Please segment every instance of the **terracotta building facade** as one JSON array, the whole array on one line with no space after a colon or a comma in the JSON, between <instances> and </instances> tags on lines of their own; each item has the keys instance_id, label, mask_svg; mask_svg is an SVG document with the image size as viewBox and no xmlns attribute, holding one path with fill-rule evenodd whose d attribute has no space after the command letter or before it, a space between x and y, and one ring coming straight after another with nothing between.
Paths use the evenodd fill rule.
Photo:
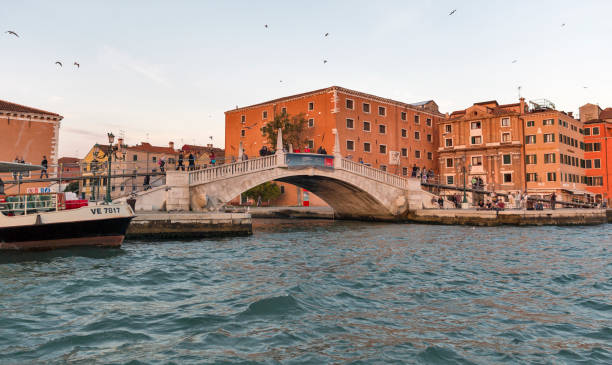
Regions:
<instances>
[{"instance_id":1,"label":"terracotta building facade","mask_svg":"<svg viewBox=\"0 0 612 365\"><path fill-rule=\"evenodd\" d=\"M612 201L612 108L607 108L603 110L598 106L591 104L587 104L580 108L580 119L584 121L584 138L585 150L584 154L586 183L586 189L594 194L594 200L597 202L606 201L609 207Z\"/></svg>"},{"instance_id":2,"label":"terracotta building facade","mask_svg":"<svg viewBox=\"0 0 612 365\"><path fill-rule=\"evenodd\" d=\"M336 86L281 98L254 105L230 110L225 113L226 133L226 158L238 158L241 145L247 156L256 156L263 145L268 145L267 137L262 133L263 126L273 119L275 115L285 112L291 116L302 114L308 122L305 134L305 146L293 146L294 150L315 152L321 146L330 154L333 149L334 139L333 130L337 131L339 137L342 156L399 175L409 175L413 165L423 168L437 170L438 166L436 152L438 141L437 125L445 116L439 112L437 104L433 100L417 103L406 103ZM284 205L300 205L300 193L291 185L283 184L285 194L277 204ZM318 198L309 193L311 201Z\"/></svg>"}]
</instances>

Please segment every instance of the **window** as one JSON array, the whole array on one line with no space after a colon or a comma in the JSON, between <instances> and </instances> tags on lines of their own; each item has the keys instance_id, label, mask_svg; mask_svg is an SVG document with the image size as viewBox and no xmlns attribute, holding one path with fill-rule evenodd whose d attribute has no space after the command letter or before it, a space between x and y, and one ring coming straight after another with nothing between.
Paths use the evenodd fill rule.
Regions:
<instances>
[{"instance_id":1,"label":"window","mask_svg":"<svg viewBox=\"0 0 612 365\"><path fill-rule=\"evenodd\" d=\"M432 120L431 118L427 118L426 121L426 125L428 126L432 126Z\"/></svg>"},{"instance_id":2,"label":"window","mask_svg":"<svg viewBox=\"0 0 612 365\"><path fill-rule=\"evenodd\" d=\"M385 165L380 165L380 168L381 170L386 172L387 170L387 166Z\"/></svg>"},{"instance_id":3,"label":"window","mask_svg":"<svg viewBox=\"0 0 612 365\"><path fill-rule=\"evenodd\" d=\"M601 143L593 143L593 151L600 151L601 149Z\"/></svg>"},{"instance_id":4,"label":"window","mask_svg":"<svg viewBox=\"0 0 612 365\"><path fill-rule=\"evenodd\" d=\"M431 152L427 152L427 158L428 160L432 160L433 158L433 153Z\"/></svg>"},{"instance_id":5,"label":"window","mask_svg":"<svg viewBox=\"0 0 612 365\"><path fill-rule=\"evenodd\" d=\"M536 164L537 162L537 155L535 154L531 154L533 155L526 155L526 164Z\"/></svg>"},{"instance_id":6,"label":"window","mask_svg":"<svg viewBox=\"0 0 612 365\"><path fill-rule=\"evenodd\" d=\"M155 156L152 157L152 162L156 162L157 161L157 157Z\"/></svg>"},{"instance_id":7,"label":"window","mask_svg":"<svg viewBox=\"0 0 612 365\"><path fill-rule=\"evenodd\" d=\"M309 140L307 141L308 145L308 147L312 152L314 149L314 140Z\"/></svg>"},{"instance_id":8,"label":"window","mask_svg":"<svg viewBox=\"0 0 612 365\"><path fill-rule=\"evenodd\" d=\"M449 185L453 185L454 183L454 176L450 175L446 176L446 184Z\"/></svg>"},{"instance_id":9,"label":"window","mask_svg":"<svg viewBox=\"0 0 612 365\"><path fill-rule=\"evenodd\" d=\"M401 148L401 156L403 157L407 157L407 148Z\"/></svg>"},{"instance_id":10,"label":"window","mask_svg":"<svg viewBox=\"0 0 612 365\"><path fill-rule=\"evenodd\" d=\"M287 110L286 107L282 107L281 110L281 114L287 114Z\"/></svg>"},{"instance_id":11,"label":"window","mask_svg":"<svg viewBox=\"0 0 612 365\"><path fill-rule=\"evenodd\" d=\"M309 102L308 105L308 110L310 111L314 110L314 102Z\"/></svg>"},{"instance_id":12,"label":"window","mask_svg":"<svg viewBox=\"0 0 612 365\"><path fill-rule=\"evenodd\" d=\"M503 182L506 183L512 183L512 174L510 173L503 173Z\"/></svg>"},{"instance_id":13,"label":"window","mask_svg":"<svg viewBox=\"0 0 612 365\"><path fill-rule=\"evenodd\" d=\"M379 152L382 154L386 154L387 151L386 146L387 145L381 145L383 144L379 145Z\"/></svg>"},{"instance_id":14,"label":"window","mask_svg":"<svg viewBox=\"0 0 612 365\"><path fill-rule=\"evenodd\" d=\"M501 121L501 125L502 127L506 127L510 126L510 118L502 118Z\"/></svg>"},{"instance_id":15,"label":"window","mask_svg":"<svg viewBox=\"0 0 612 365\"><path fill-rule=\"evenodd\" d=\"M432 142L432 136L431 134L427 134L427 140L428 142Z\"/></svg>"},{"instance_id":16,"label":"window","mask_svg":"<svg viewBox=\"0 0 612 365\"><path fill-rule=\"evenodd\" d=\"M549 143L554 142L554 140L555 134L551 133L552 134L545 134L543 135L544 139L544 143Z\"/></svg>"},{"instance_id":17,"label":"window","mask_svg":"<svg viewBox=\"0 0 612 365\"><path fill-rule=\"evenodd\" d=\"M474 129L481 129L481 122L479 121L473 121L475 122L471 122L471 127L472 131Z\"/></svg>"},{"instance_id":18,"label":"window","mask_svg":"<svg viewBox=\"0 0 612 365\"><path fill-rule=\"evenodd\" d=\"M244 129L242 129L241 132L241 137L245 137L246 130Z\"/></svg>"},{"instance_id":19,"label":"window","mask_svg":"<svg viewBox=\"0 0 612 365\"><path fill-rule=\"evenodd\" d=\"M503 160L503 164L506 165L510 165L512 163L512 159L510 154L504 154L503 156L502 154Z\"/></svg>"},{"instance_id":20,"label":"window","mask_svg":"<svg viewBox=\"0 0 612 365\"><path fill-rule=\"evenodd\" d=\"M370 122L366 121L364 121L363 124L363 131L365 131L370 132L371 128L370 126Z\"/></svg>"},{"instance_id":21,"label":"window","mask_svg":"<svg viewBox=\"0 0 612 365\"><path fill-rule=\"evenodd\" d=\"M354 101L350 99L346 99L346 108L348 109L352 109L350 110L354 109Z\"/></svg>"},{"instance_id":22,"label":"window","mask_svg":"<svg viewBox=\"0 0 612 365\"><path fill-rule=\"evenodd\" d=\"M556 172L548 172L547 175L547 181L556 181Z\"/></svg>"},{"instance_id":23,"label":"window","mask_svg":"<svg viewBox=\"0 0 612 365\"><path fill-rule=\"evenodd\" d=\"M267 111L263 111L262 114L262 119L267 119L268 115L268 112Z\"/></svg>"},{"instance_id":24,"label":"window","mask_svg":"<svg viewBox=\"0 0 612 365\"><path fill-rule=\"evenodd\" d=\"M593 144L591 143L585 143L585 149L583 149L587 152L589 152L593 150Z\"/></svg>"},{"instance_id":25,"label":"window","mask_svg":"<svg viewBox=\"0 0 612 365\"><path fill-rule=\"evenodd\" d=\"M482 142L482 136L472 136L471 139L471 144L481 144Z\"/></svg>"},{"instance_id":26,"label":"window","mask_svg":"<svg viewBox=\"0 0 612 365\"><path fill-rule=\"evenodd\" d=\"M246 117L245 115L241 115L241 122L242 124L246 123Z\"/></svg>"},{"instance_id":27,"label":"window","mask_svg":"<svg viewBox=\"0 0 612 365\"><path fill-rule=\"evenodd\" d=\"M379 133L381 134L385 134L386 132L386 126L384 125L379 125Z\"/></svg>"},{"instance_id":28,"label":"window","mask_svg":"<svg viewBox=\"0 0 612 365\"><path fill-rule=\"evenodd\" d=\"M445 147L452 147L453 145L453 140L451 139L445 139Z\"/></svg>"},{"instance_id":29,"label":"window","mask_svg":"<svg viewBox=\"0 0 612 365\"><path fill-rule=\"evenodd\" d=\"M415 150L415 158L420 159L421 157L421 151L419 150Z\"/></svg>"},{"instance_id":30,"label":"window","mask_svg":"<svg viewBox=\"0 0 612 365\"><path fill-rule=\"evenodd\" d=\"M354 151L354 141L350 140L347 140L346 143L346 149L349 151Z\"/></svg>"},{"instance_id":31,"label":"window","mask_svg":"<svg viewBox=\"0 0 612 365\"><path fill-rule=\"evenodd\" d=\"M346 121L346 128L349 129L354 129L354 120L349 118L347 118Z\"/></svg>"},{"instance_id":32,"label":"window","mask_svg":"<svg viewBox=\"0 0 612 365\"><path fill-rule=\"evenodd\" d=\"M406 121L407 117L407 113L405 112L401 112L401 120Z\"/></svg>"},{"instance_id":33,"label":"window","mask_svg":"<svg viewBox=\"0 0 612 365\"><path fill-rule=\"evenodd\" d=\"M280 189L281 194L284 194L285 192L285 187L286 186L282 185L281 184Z\"/></svg>"},{"instance_id":34,"label":"window","mask_svg":"<svg viewBox=\"0 0 612 365\"><path fill-rule=\"evenodd\" d=\"M545 119L544 118L543 123L544 126L549 125L554 125L554 119Z\"/></svg>"},{"instance_id":35,"label":"window","mask_svg":"<svg viewBox=\"0 0 612 365\"><path fill-rule=\"evenodd\" d=\"M313 128L314 126L314 118L310 118L309 120L308 118L308 126L309 128Z\"/></svg>"},{"instance_id":36,"label":"window","mask_svg":"<svg viewBox=\"0 0 612 365\"><path fill-rule=\"evenodd\" d=\"M451 124L446 124L445 127L445 133L450 133L452 132L452 128Z\"/></svg>"},{"instance_id":37,"label":"window","mask_svg":"<svg viewBox=\"0 0 612 365\"><path fill-rule=\"evenodd\" d=\"M592 130L592 135L599 135L599 127L593 127Z\"/></svg>"},{"instance_id":38,"label":"window","mask_svg":"<svg viewBox=\"0 0 612 365\"><path fill-rule=\"evenodd\" d=\"M596 170L597 169L601 168L601 163L600 159L594 159L593 162L593 166Z\"/></svg>"},{"instance_id":39,"label":"window","mask_svg":"<svg viewBox=\"0 0 612 365\"><path fill-rule=\"evenodd\" d=\"M453 166L453 158L446 158L446 167L448 168L452 168Z\"/></svg>"},{"instance_id":40,"label":"window","mask_svg":"<svg viewBox=\"0 0 612 365\"><path fill-rule=\"evenodd\" d=\"M363 144L363 148L364 152L371 152L371 147L369 142L364 142Z\"/></svg>"},{"instance_id":41,"label":"window","mask_svg":"<svg viewBox=\"0 0 612 365\"><path fill-rule=\"evenodd\" d=\"M584 135L589 136L591 133L591 129L589 128L585 128L584 131Z\"/></svg>"},{"instance_id":42,"label":"window","mask_svg":"<svg viewBox=\"0 0 612 365\"><path fill-rule=\"evenodd\" d=\"M386 108L384 107L378 107L378 114L381 116L385 116L386 114Z\"/></svg>"},{"instance_id":43,"label":"window","mask_svg":"<svg viewBox=\"0 0 612 365\"><path fill-rule=\"evenodd\" d=\"M502 142L508 143L511 142L511 133L502 133Z\"/></svg>"},{"instance_id":44,"label":"window","mask_svg":"<svg viewBox=\"0 0 612 365\"><path fill-rule=\"evenodd\" d=\"M526 176L526 181L529 182L536 182L537 180L537 173L527 173Z\"/></svg>"},{"instance_id":45,"label":"window","mask_svg":"<svg viewBox=\"0 0 612 365\"><path fill-rule=\"evenodd\" d=\"M407 130L405 129L401 129L401 137L406 138L407 136Z\"/></svg>"},{"instance_id":46,"label":"window","mask_svg":"<svg viewBox=\"0 0 612 365\"><path fill-rule=\"evenodd\" d=\"M362 108L363 106L363 112L366 113L370 113L370 104L368 103L363 103Z\"/></svg>"},{"instance_id":47,"label":"window","mask_svg":"<svg viewBox=\"0 0 612 365\"><path fill-rule=\"evenodd\" d=\"M536 136L534 135L527 135L526 138L526 142L524 143L529 144L535 144L536 142Z\"/></svg>"},{"instance_id":48,"label":"window","mask_svg":"<svg viewBox=\"0 0 612 365\"><path fill-rule=\"evenodd\" d=\"M403 167L402 170L402 174L403 176L407 176L408 174L408 169L407 167Z\"/></svg>"},{"instance_id":49,"label":"window","mask_svg":"<svg viewBox=\"0 0 612 365\"><path fill-rule=\"evenodd\" d=\"M472 156L471 158L471 162L472 166L482 166L482 156Z\"/></svg>"},{"instance_id":50,"label":"window","mask_svg":"<svg viewBox=\"0 0 612 365\"><path fill-rule=\"evenodd\" d=\"M535 125L535 121L527 121L527 127L534 127Z\"/></svg>"},{"instance_id":51,"label":"window","mask_svg":"<svg viewBox=\"0 0 612 365\"><path fill-rule=\"evenodd\" d=\"M415 115L414 118L414 123L417 125L421 124L420 123L420 117L419 115Z\"/></svg>"},{"instance_id":52,"label":"window","mask_svg":"<svg viewBox=\"0 0 612 365\"><path fill-rule=\"evenodd\" d=\"M545 164L554 163L556 162L556 154L554 153L550 153L548 154L544 154L544 162Z\"/></svg>"},{"instance_id":53,"label":"window","mask_svg":"<svg viewBox=\"0 0 612 365\"><path fill-rule=\"evenodd\" d=\"M415 131L414 134L415 141L416 140L420 140L420 133L419 131Z\"/></svg>"},{"instance_id":54,"label":"window","mask_svg":"<svg viewBox=\"0 0 612 365\"><path fill-rule=\"evenodd\" d=\"M590 169L591 167L592 169L592 160L584 160L584 168Z\"/></svg>"}]
</instances>

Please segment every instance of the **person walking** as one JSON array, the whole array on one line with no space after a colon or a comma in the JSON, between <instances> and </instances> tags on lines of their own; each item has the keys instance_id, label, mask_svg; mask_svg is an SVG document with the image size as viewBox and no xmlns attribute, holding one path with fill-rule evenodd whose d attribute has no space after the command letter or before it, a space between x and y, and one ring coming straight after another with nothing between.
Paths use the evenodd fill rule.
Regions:
<instances>
[{"instance_id":1,"label":"person walking","mask_svg":"<svg viewBox=\"0 0 612 365\"><path fill-rule=\"evenodd\" d=\"M4 183L1 177L0 178L0 195L5 195L4 184Z\"/></svg>"},{"instance_id":2,"label":"person walking","mask_svg":"<svg viewBox=\"0 0 612 365\"><path fill-rule=\"evenodd\" d=\"M184 165L184 156L182 151L180 151L178 158L178 164L176 168L176 170L180 170L184 171L185 170Z\"/></svg>"},{"instance_id":3,"label":"person walking","mask_svg":"<svg viewBox=\"0 0 612 365\"><path fill-rule=\"evenodd\" d=\"M143 183L143 187L145 191L149 189L150 189L150 177L149 175L145 175Z\"/></svg>"},{"instance_id":4,"label":"person walking","mask_svg":"<svg viewBox=\"0 0 612 365\"><path fill-rule=\"evenodd\" d=\"M411 177L415 178L417 177L418 169L415 163L412 168L412 172Z\"/></svg>"},{"instance_id":5,"label":"person walking","mask_svg":"<svg viewBox=\"0 0 612 365\"><path fill-rule=\"evenodd\" d=\"M556 200L556 196L555 192L553 192L550 198L551 209L554 210L555 210Z\"/></svg>"},{"instance_id":6,"label":"person walking","mask_svg":"<svg viewBox=\"0 0 612 365\"><path fill-rule=\"evenodd\" d=\"M211 151L210 155L209 156L210 162L213 167L215 166L216 162L216 157L214 151Z\"/></svg>"},{"instance_id":7,"label":"person walking","mask_svg":"<svg viewBox=\"0 0 612 365\"><path fill-rule=\"evenodd\" d=\"M243 152L242 156L242 160L245 161L249 159L249 158L246 152Z\"/></svg>"},{"instance_id":8,"label":"person walking","mask_svg":"<svg viewBox=\"0 0 612 365\"><path fill-rule=\"evenodd\" d=\"M164 171L165 173L165 157L161 157L159 160L160 171L163 173Z\"/></svg>"},{"instance_id":9,"label":"person walking","mask_svg":"<svg viewBox=\"0 0 612 365\"><path fill-rule=\"evenodd\" d=\"M188 171L192 171L195 170L195 158L193 154L194 153L190 153L188 157Z\"/></svg>"},{"instance_id":10,"label":"person walking","mask_svg":"<svg viewBox=\"0 0 612 365\"><path fill-rule=\"evenodd\" d=\"M45 176L46 174L46 178L49 178L48 171L47 173L48 167L48 163L47 159L45 155L43 155L43 159L41 162L41 166L43 167L40 174L40 178L42 179L44 174Z\"/></svg>"},{"instance_id":11,"label":"person walking","mask_svg":"<svg viewBox=\"0 0 612 365\"><path fill-rule=\"evenodd\" d=\"M443 200L442 196L439 196L438 200L438 204L440 209L443 209L444 205L444 198Z\"/></svg>"}]
</instances>

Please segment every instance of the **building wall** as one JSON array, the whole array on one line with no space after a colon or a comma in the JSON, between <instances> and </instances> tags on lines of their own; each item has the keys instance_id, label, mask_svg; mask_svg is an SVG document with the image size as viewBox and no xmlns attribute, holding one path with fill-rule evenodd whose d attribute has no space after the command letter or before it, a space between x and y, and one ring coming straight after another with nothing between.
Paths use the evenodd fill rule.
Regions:
<instances>
[{"instance_id":1,"label":"building wall","mask_svg":"<svg viewBox=\"0 0 612 365\"><path fill-rule=\"evenodd\" d=\"M602 110L601 109L598 105L592 104L589 103L584 105L579 108L579 117L580 121L584 123L585 122L590 121L588 120L598 119L600 114Z\"/></svg>"},{"instance_id":2,"label":"building wall","mask_svg":"<svg viewBox=\"0 0 612 365\"><path fill-rule=\"evenodd\" d=\"M596 197L597 200L603 199L607 200L608 204L612 203L612 120L608 121L600 120L596 120L585 124L584 129L589 129L584 138L585 144L590 144L599 143L600 147L600 151L584 151L584 159L590 161L591 168L585 168L585 174L592 183L594 178L601 179L601 185L587 185L585 189L599 196ZM595 160L599 160L599 168L596 168ZM598 130L598 134L593 134L596 127Z\"/></svg>"},{"instance_id":3,"label":"building wall","mask_svg":"<svg viewBox=\"0 0 612 365\"><path fill-rule=\"evenodd\" d=\"M537 181L527 181L528 193L548 195L554 191L560 199L570 200L567 190L578 192L582 192L586 190L583 182L584 170L581 166L581 161L584 157L584 151L580 148L584 141L581 131L583 127L583 123L559 111L551 110L541 112L529 113L524 116L525 123L534 122L534 127L525 127L525 136L535 136L536 143L525 143L525 155L536 155L537 164L526 164L527 174L537 173ZM554 154L555 163L545 163L545 154ZM570 157L572 164L562 163L561 155ZM544 142L544 135L553 135L554 141ZM544 120L552 120L552 124L544 126ZM565 139L570 138L570 144L563 142L561 136ZM549 180L549 173L554 173L554 175Z\"/></svg>"}]
</instances>

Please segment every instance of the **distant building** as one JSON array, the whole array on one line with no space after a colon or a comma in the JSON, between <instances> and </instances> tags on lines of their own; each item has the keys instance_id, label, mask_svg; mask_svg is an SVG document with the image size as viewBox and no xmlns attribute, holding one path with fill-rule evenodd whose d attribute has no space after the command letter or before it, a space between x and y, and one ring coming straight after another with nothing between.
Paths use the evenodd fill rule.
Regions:
<instances>
[{"instance_id":1,"label":"distant building","mask_svg":"<svg viewBox=\"0 0 612 365\"><path fill-rule=\"evenodd\" d=\"M56 166L58 162L58 149L60 122L63 118L61 115L54 113L14 103L0 100L0 161L14 161L17 156L27 163L39 165L46 155L49 166L49 177L57 173ZM46 188L50 183L32 183L30 184L22 184L19 188L22 193L35 188ZM6 194L14 194L18 192L17 186L5 185ZM38 177L39 172L35 171L31 173L33 177ZM10 180L11 176L3 176L4 181Z\"/></svg>"},{"instance_id":2,"label":"distant building","mask_svg":"<svg viewBox=\"0 0 612 365\"><path fill-rule=\"evenodd\" d=\"M583 112L585 114L584 131L584 138L585 150L584 154L586 181L586 189L595 194L595 201L599 202L603 200L607 201L608 207L612 202L612 108L607 108L602 110L597 106L596 114L589 111L592 104L587 104L580 108L580 117L583 121Z\"/></svg>"},{"instance_id":3,"label":"distant building","mask_svg":"<svg viewBox=\"0 0 612 365\"><path fill-rule=\"evenodd\" d=\"M407 176L413 164L430 169L437 169L436 151L438 143L436 129L439 120L444 119L444 115L439 112L437 104L432 100L416 103L406 103L336 86L326 88L289 96L249 106L227 111L225 115L226 130L225 137L226 159L238 159L240 145L250 158L257 157L262 146L269 146L267 139L263 134L262 128L277 115L285 112L292 117L302 113L307 121L304 146L291 146L295 150L316 152L319 147L323 147L329 154L333 153L334 140L333 129L338 131L342 156L399 175ZM306 196L310 201L310 205L324 205L322 201L314 195L286 183L278 183L282 188L283 194L273 205L303 205Z\"/></svg>"},{"instance_id":4,"label":"distant building","mask_svg":"<svg viewBox=\"0 0 612 365\"><path fill-rule=\"evenodd\" d=\"M230 161L225 161L225 150L220 148L213 147L212 143L205 146L191 145L186 144L181 147L180 151L184 153L184 158L186 165L188 162L187 160L190 153L193 153L196 160L196 165L202 167L210 165L211 162L210 159L211 154L214 153L216 165L232 162Z\"/></svg>"},{"instance_id":5,"label":"distant building","mask_svg":"<svg viewBox=\"0 0 612 365\"><path fill-rule=\"evenodd\" d=\"M81 170L81 161L79 158L71 157L61 157L58 161L58 168L60 172L57 177L61 176L63 180L64 179L68 179L72 177L76 177L80 176Z\"/></svg>"}]
</instances>

